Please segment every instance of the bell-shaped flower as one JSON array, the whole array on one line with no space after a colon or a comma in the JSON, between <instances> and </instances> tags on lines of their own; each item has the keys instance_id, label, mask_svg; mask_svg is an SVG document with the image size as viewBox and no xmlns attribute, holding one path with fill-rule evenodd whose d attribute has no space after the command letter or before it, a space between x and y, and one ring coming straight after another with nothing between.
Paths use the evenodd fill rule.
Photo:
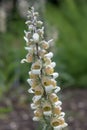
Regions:
<instances>
[{"instance_id":1,"label":"bell-shaped flower","mask_svg":"<svg viewBox=\"0 0 87 130\"><path fill-rule=\"evenodd\" d=\"M46 116L51 116L52 112L51 104L47 102L46 101L43 105L43 114Z\"/></svg>"},{"instance_id":2,"label":"bell-shaped flower","mask_svg":"<svg viewBox=\"0 0 87 130\"><path fill-rule=\"evenodd\" d=\"M34 121L38 121L42 119L40 118L43 118L43 114L41 109L39 108L38 108L34 111L34 115L33 119Z\"/></svg>"},{"instance_id":3,"label":"bell-shaped flower","mask_svg":"<svg viewBox=\"0 0 87 130\"><path fill-rule=\"evenodd\" d=\"M47 65L44 70L47 75L49 75L53 74L54 70L50 65Z\"/></svg>"},{"instance_id":4,"label":"bell-shaped flower","mask_svg":"<svg viewBox=\"0 0 87 130\"><path fill-rule=\"evenodd\" d=\"M61 88L58 86L56 86L54 92L57 93L59 92Z\"/></svg>"},{"instance_id":5,"label":"bell-shaped flower","mask_svg":"<svg viewBox=\"0 0 87 130\"><path fill-rule=\"evenodd\" d=\"M28 62L30 63L33 62L33 55L28 53L26 56L27 63Z\"/></svg>"},{"instance_id":6,"label":"bell-shaped flower","mask_svg":"<svg viewBox=\"0 0 87 130\"><path fill-rule=\"evenodd\" d=\"M54 117L51 121L51 124L54 129L55 130L63 130L61 129L67 126L67 123L65 123L64 118L58 118Z\"/></svg>"},{"instance_id":7,"label":"bell-shaped flower","mask_svg":"<svg viewBox=\"0 0 87 130\"><path fill-rule=\"evenodd\" d=\"M52 74L53 78L56 79L59 75L59 73L55 72L53 73Z\"/></svg>"},{"instance_id":8,"label":"bell-shaped flower","mask_svg":"<svg viewBox=\"0 0 87 130\"><path fill-rule=\"evenodd\" d=\"M37 75L41 73L41 65L39 61L38 61L34 63L33 63L31 68L31 72L34 74L38 74Z\"/></svg>"},{"instance_id":9,"label":"bell-shaped flower","mask_svg":"<svg viewBox=\"0 0 87 130\"><path fill-rule=\"evenodd\" d=\"M53 114L56 115L60 115L61 113L61 107L59 106L54 106L53 109Z\"/></svg>"}]
</instances>

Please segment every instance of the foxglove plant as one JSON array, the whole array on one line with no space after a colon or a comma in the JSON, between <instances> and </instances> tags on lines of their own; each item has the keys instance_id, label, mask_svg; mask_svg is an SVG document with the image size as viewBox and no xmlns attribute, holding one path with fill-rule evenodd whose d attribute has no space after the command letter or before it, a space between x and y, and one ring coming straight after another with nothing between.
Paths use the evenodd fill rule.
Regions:
<instances>
[{"instance_id":1,"label":"foxglove plant","mask_svg":"<svg viewBox=\"0 0 87 130\"><path fill-rule=\"evenodd\" d=\"M28 91L28 92L33 94L32 102L31 107L34 111L34 115L33 120L35 121L39 121L43 123L43 129L46 130L63 130L61 129L67 126L67 122L66 124L64 118L65 113L63 112L62 111L61 105L62 103L56 93L60 91L60 87L56 85L58 84L57 83L55 79L60 75L56 72L54 72L54 68L56 65L56 63L51 60L53 56L53 53L48 51L51 43L53 40L46 41L44 37L44 31L43 22L38 20L38 12L34 12L34 8L32 7L30 11L28 11L28 16L27 14L28 21L27 19L26 23L28 27L28 31L24 31L25 34L24 39L26 41L26 45L25 50L29 51L28 52L28 55L27 53L26 58L21 60L21 63L26 63L24 62L31 63L31 69L29 72L29 79L27 79L28 84L29 82L30 87Z\"/></svg>"}]
</instances>

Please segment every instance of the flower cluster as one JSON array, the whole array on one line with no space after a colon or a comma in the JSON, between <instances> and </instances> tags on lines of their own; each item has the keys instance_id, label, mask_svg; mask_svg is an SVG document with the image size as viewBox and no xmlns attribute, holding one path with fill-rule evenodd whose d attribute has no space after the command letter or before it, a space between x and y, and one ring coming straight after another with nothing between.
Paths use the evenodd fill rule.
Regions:
<instances>
[{"instance_id":1,"label":"flower cluster","mask_svg":"<svg viewBox=\"0 0 87 130\"><path fill-rule=\"evenodd\" d=\"M60 130L68 125L66 124L64 118L65 113L63 112L62 111L61 105L62 103L56 93L60 91L60 87L56 85L58 84L57 83L55 79L57 78L59 74L56 72L54 72L54 67L56 66L56 62L52 62L53 53L48 51L50 46L50 43L54 40L50 40L48 41L44 40L44 31L43 22L38 20L38 12L34 12L34 8L32 7L30 11L28 11L28 16L27 14L28 19L26 22L26 23L28 27L28 31L24 31L25 35L24 38L26 42L26 46L25 48L28 52L25 59L22 59L21 63L26 63L24 62L31 63L31 69L29 72L29 79L27 79L28 84L29 82L30 87L28 91L28 92L33 94L34 95L32 99L33 103L32 101L31 107L34 111L34 115L33 120L36 121L41 121L47 125L51 126L52 129L56 130Z\"/></svg>"}]
</instances>

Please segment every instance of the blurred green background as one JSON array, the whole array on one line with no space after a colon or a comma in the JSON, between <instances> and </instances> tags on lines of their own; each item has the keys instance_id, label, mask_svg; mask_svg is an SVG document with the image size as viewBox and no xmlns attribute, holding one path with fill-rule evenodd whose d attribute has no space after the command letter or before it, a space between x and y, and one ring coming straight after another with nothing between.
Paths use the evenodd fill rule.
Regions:
<instances>
[{"instance_id":1,"label":"blurred green background","mask_svg":"<svg viewBox=\"0 0 87 130\"><path fill-rule=\"evenodd\" d=\"M3 19L5 23L5 25L4 23L5 29L0 29L0 100L4 99L6 95L11 95L12 99L15 98L15 99L19 97L23 92L28 89L28 84L27 86L26 80L28 77L28 72L30 68L30 65L26 64L24 65L20 64L21 59L24 58L27 52L24 50L25 42L23 39L24 33L23 31L26 29L25 20L26 22L26 16L27 15L23 14L23 9L27 10L28 6L27 5L30 1L29 6L33 4L34 4L37 10L39 10L41 17L45 22L46 26L45 32L47 36L47 37L52 36L49 38L54 38L55 40L55 44L51 46L53 46L54 56L53 60L57 63L56 70L60 75L58 79L58 85L62 86L62 89L69 88L69 89L76 88L82 88L86 89L87 87L87 0L45 0L43 4L43 0L37 4L38 0L36 2L36 4L34 0L29 1L27 0L27 4L21 3L24 4L20 6L20 3L24 0L0 0L0 9L1 13L3 9L6 16L2 16L3 12L2 15L0 12L0 26L3 26ZM2 109L0 109L1 112L6 110ZM46 29L50 30L52 31L46 31ZM26 99L25 97L25 100L32 100L30 99ZM7 110L8 112L11 109Z\"/></svg>"}]
</instances>

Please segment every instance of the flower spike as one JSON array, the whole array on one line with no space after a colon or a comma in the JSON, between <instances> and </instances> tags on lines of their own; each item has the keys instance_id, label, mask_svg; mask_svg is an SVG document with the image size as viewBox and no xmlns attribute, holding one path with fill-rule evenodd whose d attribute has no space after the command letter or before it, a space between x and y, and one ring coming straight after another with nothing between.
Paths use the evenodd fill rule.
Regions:
<instances>
[{"instance_id":1,"label":"flower spike","mask_svg":"<svg viewBox=\"0 0 87 130\"><path fill-rule=\"evenodd\" d=\"M56 93L60 91L60 87L58 86L57 85L57 81L55 80L59 75L60 74L54 71L54 66L55 68L56 64L55 62L52 62L53 52L49 52L48 50L50 46L50 44L53 40L46 41L44 37L44 31L43 22L39 20L38 19L38 12L35 12L33 7L31 7L27 14L27 19L29 19L25 22L26 26L27 24L28 30L23 32L25 33L24 39L26 43L25 50L29 51L25 58L21 60L21 63L25 63L25 62L33 64L31 66L31 70L28 72L29 76L29 77L27 80L28 83L30 87L28 90L28 92L33 94L32 102L31 107L34 111L34 115L33 120L36 121L42 121L44 125L45 126L46 126L53 130L60 130L65 127L68 125L66 124L64 119L65 113L63 112L62 111L61 105L62 103Z\"/></svg>"}]
</instances>

